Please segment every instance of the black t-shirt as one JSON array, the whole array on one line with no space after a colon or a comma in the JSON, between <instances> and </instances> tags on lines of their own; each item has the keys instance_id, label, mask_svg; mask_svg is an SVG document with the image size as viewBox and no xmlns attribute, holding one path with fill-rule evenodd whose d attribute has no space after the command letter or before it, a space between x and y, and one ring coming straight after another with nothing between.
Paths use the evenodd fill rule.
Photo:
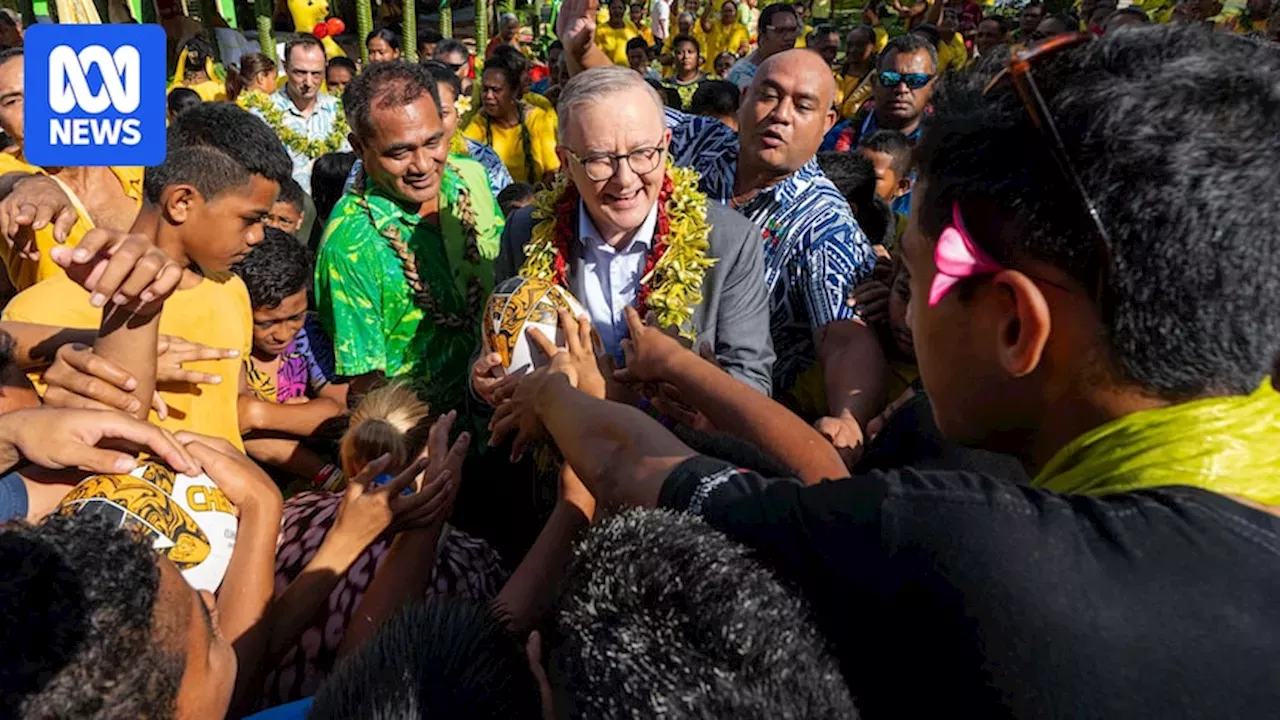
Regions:
<instances>
[{"instance_id":1,"label":"black t-shirt","mask_svg":"<svg viewBox=\"0 0 1280 720\"><path fill-rule=\"evenodd\" d=\"M664 483L659 504L700 514L711 524L752 548L783 577L795 583L808 600L864 715L870 718L945 716L1040 718L1244 718L1280 716L1280 519L1197 488L1171 487L1099 498L1057 495L972 473L900 471L867 475L805 487L793 479L770 480L712 458L696 457L679 466Z\"/></svg>"}]
</instances>

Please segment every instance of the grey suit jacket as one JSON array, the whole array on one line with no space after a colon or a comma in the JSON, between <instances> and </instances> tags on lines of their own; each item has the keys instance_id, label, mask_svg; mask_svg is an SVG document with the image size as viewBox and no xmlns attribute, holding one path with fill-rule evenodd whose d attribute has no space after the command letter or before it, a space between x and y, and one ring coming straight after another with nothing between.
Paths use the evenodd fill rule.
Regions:
<instances>
[{"instance_id":1,"label":"grey suit jacket","mask_svg":"<svg viewBox=\"0 0 1280 720\"><path fill-rule=\"evenodd\" d=\"M712 344L719 362L731 375L767 395L771 395L772 371L775 358L770 332L769 302L765 281L760 228L741 215L717 203L708 202L707 220L711 227L708 255L720 260L706 272L702 287L703 302L694 309L692 321L697 337L695 348L706 342ZM514 213L508 220L502 239L502 247L494 267L495 283L516 275L525 260L524 246L530 239L534 223L531 206ZM581 248L576 246L569 267L569 288L578 299L584 298L582 278L585 271ZM577 224L576 216L569 221Z\"/></svg>"}]
</instances>

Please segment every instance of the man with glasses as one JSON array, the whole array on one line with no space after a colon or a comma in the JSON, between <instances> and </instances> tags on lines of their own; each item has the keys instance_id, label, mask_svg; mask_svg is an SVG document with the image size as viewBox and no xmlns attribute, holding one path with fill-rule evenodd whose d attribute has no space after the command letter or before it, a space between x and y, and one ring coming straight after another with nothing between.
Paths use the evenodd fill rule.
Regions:
<instances>
[{"instance_id":1,"label":"man with glasses","mask_svg":"<svg viewBox=\"0 0 1280 720\"><path fill-rule=\"evenodd\" d=\"M923 118L927 115L938 69L938 52L929 41L916 35L908 35L893 38L880 56L876 72L872 80L872 102L863 108L836 142L835 149L841 151L855 149L861 140L882 129L901 131L913 145L920 136Z\"/></svg>"},{"instance_id":2,"label":"man with glasses","mask_svg":"<svg viewBox=\"0 0 1280 720\"><path fill-rule=\"evenodd\" d=\"M460 96L469 99L471 95L473 79L470 70L470 52L464 44L454 38L448 38L437 44L435 51L435 59L455 72L462 85L462 92Z\"/></svg>"},{"instance_id":3,"label":"man with glasses","mask_svg":"<svg viewBox=\"0 0 1280 720\"><path fill-rule=\"evenodd\" d=\"M744 95L735 130L714 119L667 110L667 125L673 131L670 151L675 165L694 168L701 176L701 188L711 199L727 204L763 229L764 282L769 298L771 336L778 355L773 374L773 392L813 418L835 416L861 442L860 423L870 422L868 398L858 372L857 348L869 328L857 321L857 311L845 302L849 290L870 275L876 260L870 244L854 219L848 203L818 166L815 156L825 134L835 122L835 80L821 56L810 51L792 49L767 58ZM562 8L560 30L566 49L581 48L570 67L594 67L609 62L578 37L591 26L583 20L589 0L566 0Z\"/></svg>"},{"instance_id":4,"label":"man with glasses","mask_svg":"<svg viewBox=\"0 0 1280 720\"><path fill-rule=\"evenodd\" d=\"M570 226L574 228L566 285L586 308L605 349L622 366L621 341L629 335L624 310L636 305L658 230L659 198L664 181L671 134L664 124L662 99L639 75L627 68L604 66L577 75L564 86L559 105L559 156L579 199ZM774 355L769 332L769 313L758 227L726 207L707 201L708 256L717 260L701 280L701 301L694 306L691 323L696 332L697 348L709 344L718 362L730 375L767 395L770 391ZM529 207L514 214L509 221L495 269L497 282L516 275L526 260L524 250L538 221ZM490 352L473 366L472 384L478 395L490 403L500 374L500 358Z\"/></svg>"},{"instance_id":5,"label":"man with glasses","mask_svg":"<svg viewBox=\"0 0 1280 720\"><path fill-rule=\"evenodd\" d=\"M800 21L793 7L788 4L775 4L764 9L761 14L758 28L759 36L759 43L756 50L736 63L726 75L724 79L744 89L750 85L760 66L765 60L777 54L793 48L801 29Z\"/></svg>"}]
</instances>

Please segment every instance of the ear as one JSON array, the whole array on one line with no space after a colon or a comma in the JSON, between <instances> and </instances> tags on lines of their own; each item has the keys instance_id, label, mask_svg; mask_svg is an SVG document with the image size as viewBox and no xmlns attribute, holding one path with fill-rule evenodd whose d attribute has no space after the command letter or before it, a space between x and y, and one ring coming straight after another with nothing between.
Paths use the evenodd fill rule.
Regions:
<instances>
[{"instance_id":1,"label":"ear","mask_svg":"<svg viewBox=\"0 0 1280 720\"><path fill-rule=\"evenodd\" d=\"M824 135L831 130L838 118L837 112L834 107L830 107L827 111L824 126Z\"/></svg>"},{"instance_id":2,"label":"ear","mask_svg":"<svg viewBox=\"0 0 1280 720\"><path fill-rule=\"evenodd\" d=\"M909 173L908 175L898 178L896 191L895 192L895 198L904 195L911 190L912 184Z\"/></svg>"},{"instance_id":3,"label":"ear","mask_svg":"<svg viewBox=\"0 0 1280 720\"><path fill-rule=\"evenodd\" d=\"M200 192L191 185L181 184L167 186L161 194L160 207L166 219L173 225L180 225L188 222L196 209L204 204L204 199Z\"/></svg>"},{"instance_id":4,"label":"ear","mask_svg":"<svg viewBox=\"0 0 1280 720\"><path fill-rule=\"evenodd\" d=\"M359 139L354 132L349 132L348 136L348 140L354 152L357 156L362 156L363 152L363 149Z\"/></svg>"},{"instance_id":5,"label":"ear","mask_svg":"<svg viewBox=\"0 0 1280 720\"><path fill-rule=\"evenodd\" d=\"M555 151L560 163L561 167L566 169L570 166L572 158L570 156L566 147L562 145L557 145Z\"/></svg>"},{"instance_id":6,"label":"ear","mask_svg":"<svg viewBox=\"0 0 1280 720\"><path fill-rule=\"evenodd\" d=\"M1000 293L1000 310L997 357L1003 369L1012 377L1023 377L1033 372L1039 364L1050 334L1052 322L1047 300L1036 283L1023 273L1012 270L1005 270L996 274L991 282Z\"/></svg>"}]
</instances>

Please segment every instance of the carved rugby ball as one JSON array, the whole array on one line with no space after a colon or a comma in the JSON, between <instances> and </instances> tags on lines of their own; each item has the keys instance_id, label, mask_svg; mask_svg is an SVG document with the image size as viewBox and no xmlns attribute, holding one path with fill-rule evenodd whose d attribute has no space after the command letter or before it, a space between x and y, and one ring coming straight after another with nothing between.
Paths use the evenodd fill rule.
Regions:
<instances>
[{"instance_id":1,"label":"carved rugby ball","mask_svg":"<svg viewBox=\"0 0 1280 720\"><path fill-rule=\"evenodd\" d=\"M151 539L153 549L172 560L189 583L198 590L216 591L225 575L235 543L238 525L233 506L207 475L194 477L178 474L159 462L147 461L128 475L97 475L84 479L63 499L58 509L62 514L91 513L109 517L113 523L140 533Z\"/></svg>"},{"instance_id":2,"label":"carved rugby ball","mask_svg":"<svg viewBox=\"0 0 1280 720\"><path fill-rule=\"evenodd\" d=\"M483 320L483 332L489 347L501 356L506 373L519 375L531 372L547 363L548 359L527 337L528 329L535 328L561 348L567 347L566 340L558 325L557 311L562 308L567 309L576 317L587 314L585 309L569 291L548 281L517 276L504 281L496 286L488 300Z\"/></svg>"}]
</instances>

